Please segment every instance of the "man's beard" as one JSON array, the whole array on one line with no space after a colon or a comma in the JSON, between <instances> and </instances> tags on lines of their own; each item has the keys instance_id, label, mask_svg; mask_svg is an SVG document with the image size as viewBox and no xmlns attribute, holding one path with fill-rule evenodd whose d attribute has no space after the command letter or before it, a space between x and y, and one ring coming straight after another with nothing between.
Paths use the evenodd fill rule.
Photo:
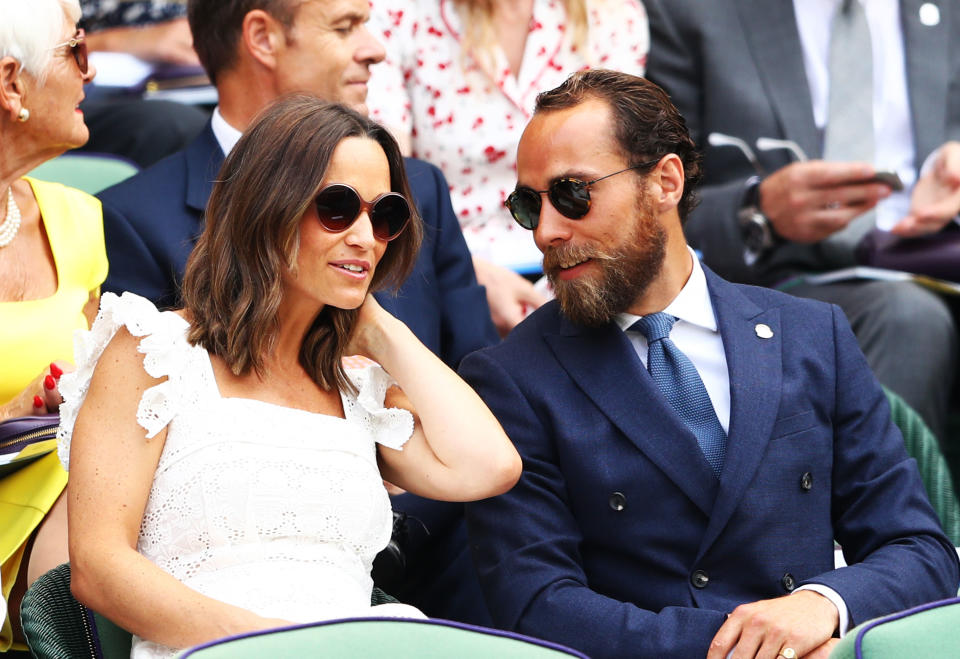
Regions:
<instances>
[{"instance_id":1,"label":"man's beard","mask_svg":"<svg viewBox=\"0 0 960 659\"><path fill-rule=\"evenodd\" d=\"M654 218L653 210L641 199L632 235L613 249L605 250L597 246L566 244L544 251L543 269L553 287L562 312L574 323L592 327L599 327L609 322L618 314L626 311L646 290L660 272L666 251L666 232ZM599 275L585 275L572 280L559 279L560 264L581 262L588 258L599 268Z\"/></svg>"}]
</instances>

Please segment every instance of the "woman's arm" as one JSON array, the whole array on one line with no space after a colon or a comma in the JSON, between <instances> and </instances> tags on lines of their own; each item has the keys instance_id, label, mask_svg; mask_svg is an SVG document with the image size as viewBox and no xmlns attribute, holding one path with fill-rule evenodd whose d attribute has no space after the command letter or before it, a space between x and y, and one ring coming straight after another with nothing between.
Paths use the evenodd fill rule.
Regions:
<instances>
[{"instance_id":1,"label":"woman's arm","mask_svg":"<svg viewBox=\"0 0 960 659\"><path fill-rule=\"evenodd\" d=\"M122 328L100 357L84 403L76 420L71 443L68 517L72 591L77 599L122 627L146 639L174 647L186 647L231 634L281 625L284 621L265 619L248 611L208 598L185 586L136 551L139 530L155 472L165 441L166 428L151 439L136 421L136 411L144 391L159 382L144 371L141 355L137 351L138 340Z\"/></svg>"},{"instance_id":2,"label":"woman's arm","mask_svg":"<svg viewBox=\"0 0 960 659\"><path fill-rule=\"evenodd\" d=\"M468 501L491 497L509 490L519 478L522 466L519 456L496 419L475 392L453 371L423 345L404 324L382 309L371 295L360 309L360 317L350 348L380 363L399 384L403 392L392 389L387 395L386 406L407 408L414 414L415 426L413 435L401 451L379 446L380 469L385 479L411 492L429 498L454 501Z\"/></svg>"}]
</instances>

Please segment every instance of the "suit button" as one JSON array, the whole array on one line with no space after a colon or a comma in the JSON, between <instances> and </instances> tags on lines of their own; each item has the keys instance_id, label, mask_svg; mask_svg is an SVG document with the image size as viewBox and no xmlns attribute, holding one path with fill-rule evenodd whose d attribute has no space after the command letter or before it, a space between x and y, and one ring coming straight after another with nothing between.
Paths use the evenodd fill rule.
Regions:
<instances>
[{"instance_id":1,"label":"suit button","mask_svg":"<svg viewBox=\"0 0 960 659\"><path fill-rule=\"evenodd\" d=\"M796 587L796 581L793 575L789 573L785 573L781 579L781 584L787 592L792 592Z\"/></svg>"},{"instance_id":2,"label":"suit button","mask_svg":"<svg viewBox=\"0 0 960 659\"><path fill-rule=\"evenodd\" d=\"M809 491L812 489L813 481L813 477L810 472L806 472L801 476L800 486L803 491Z\"/></svg>"},{"instance_id":3,"label":"suit button","mask_svg":"<svg viewBox=\"0 0 960 659\"><path fill-rule=\"evenodd\" d=\"M699 589L703 589L708 585L709 581L709 577L705 571L701 570L695 570L691 575L691 582L694 587Z\"/></svg>"},{"instance_id":4,"label":"suit button","mask_svg":"<svg viewBox=\"0 0 960 659\"><path fill-rule=\"evenodd\" d=\"M621 511L625 508L626 500L625 496L619 492L614 492L609 496L608 503L611 509L615 511Z\"/></svg>"}]
</instances>

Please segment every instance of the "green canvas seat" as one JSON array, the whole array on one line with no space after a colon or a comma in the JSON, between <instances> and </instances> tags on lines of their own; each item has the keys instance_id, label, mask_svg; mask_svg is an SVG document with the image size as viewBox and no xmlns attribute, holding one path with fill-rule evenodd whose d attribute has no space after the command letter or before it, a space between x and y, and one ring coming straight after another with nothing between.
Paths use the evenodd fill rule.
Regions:
<instances>
[{"instance_id":1,"label":"green canvas seat","mask_svg":"<svg viewBox=\"0 0 960 659\"><path fill-rule=\"evenodd\" d=\"M927 604L866 622L854 628L836 645L830 655L830 659L906 659L910 658L937 659L954 659L960 656L960 597Z\"/></svg>"},{"instance_id":2,"label":"green canvas seat","mask_svg":"<svg viewBox=\"0 0 960 659\"><path fill-rule=\"evenodd\" d=\"M122 181L139 171L138 166L125 159L107 154L77 153L68 153L43 163L27 175L41 180L57 182L93 194Z\"/></svg>"},{"instance_id":3,"label":"green canvas seat","mask_svg":"<svg viewBox=\"0 0 960 659\"><path fill-rule=\"evenodd\" d=\"M569 648L516 634L440 620L420 620L389 618L373 618L323 622L237 636L198 646L181 654L179 659L258 659L264 657L275 659L291 659L309 657L387 657L391 659L486 659L554 659L586 656Z\"/></svg>"},{"instance_id":4,"label":"green canvas seat","mask_svg":"<svg viewBox=\"0 0 960 659\"><path fill-rule=\"evenodd\" d=\"M70 589L70 564L65 563L39 577L28 589L21 604L21 620L27 642L33 656L39 659L129 659L131 648L132 637L130 633L79 603L72 595ZM378 588L374 588L371 599L373 605L398 601Z\"/></svg>"},{"instance_id":5,"label":"green canvas seat","mask_svg":"<svg viewBox=\"0 0 960 659\"><path fill-rule=\"evenodd\" d=\"M932 505L939 518L947 536L955 546L960 546L960 508L949 468L941 452L936 438L916 411L912 408L897 394L885 388L885 393L891 409L891 417L902 433L907 453L917 461L920 474L925 488Z\"/></svg>"}]
</instances>

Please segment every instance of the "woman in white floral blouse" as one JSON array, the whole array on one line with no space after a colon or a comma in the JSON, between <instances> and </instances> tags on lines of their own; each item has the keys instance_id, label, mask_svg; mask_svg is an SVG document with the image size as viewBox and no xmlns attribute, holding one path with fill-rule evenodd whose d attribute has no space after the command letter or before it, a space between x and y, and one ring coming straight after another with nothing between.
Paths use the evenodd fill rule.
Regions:
<instances>
[{"instance_id":1,"label":"woman in white floral blouse","mask_svg":"<svg viewBox=\"0 0 960 659\"><path fill-rule=\"evenodd\" d=\"M527 281L512 272L539 272L541 257L528 232L515 225L501 203L515 186L516 146L533 109L536 95L561 83L569 73L586 68L609 68L637 74L644 73L649 40L646 12L638 0L372 0L371 30L386 44L387 61L375 68L369 84L368 105L374 118L391 128L408 153L439 165L451 185L451 197L476 265L478 278L487 288L495 321L503 333L543 300Z\"/></svg>"}]
</instances>

